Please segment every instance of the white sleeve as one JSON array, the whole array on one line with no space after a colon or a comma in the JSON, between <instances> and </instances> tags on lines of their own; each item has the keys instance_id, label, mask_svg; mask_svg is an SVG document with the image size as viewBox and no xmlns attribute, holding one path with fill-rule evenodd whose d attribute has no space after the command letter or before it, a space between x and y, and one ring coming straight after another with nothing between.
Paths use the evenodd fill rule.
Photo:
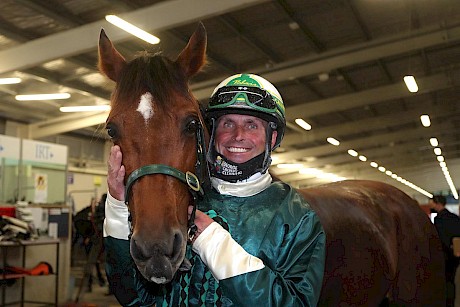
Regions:
<instances>
[{"instance_id":1,"label":"white sleeve","mask_svg":"<svg viewBox=\"0 0 460 307\"><path fill-rule=\"evenodd\" d=\"M229 232L216 222L213 222L198 236L193 245L193 249L201 258L216 279L220 280L236 276L242 274L259 270L264 268L265 266L261 259L251 255L244 250L231 236Z\"/></svg>"},{"instance_id":2,"label":"white sleeve","mask_svg":"<svg viewBox=\"0 0 460 307\"><path fill-rule=\"evenodd\" d=\"M105 215L103 233L104 237L110 236L119 239L127 240L130 233L130 230L128 221L129 213L127 205L122 201L116 199L108 193L105 206Z\"/></svg>"}]
</instances>

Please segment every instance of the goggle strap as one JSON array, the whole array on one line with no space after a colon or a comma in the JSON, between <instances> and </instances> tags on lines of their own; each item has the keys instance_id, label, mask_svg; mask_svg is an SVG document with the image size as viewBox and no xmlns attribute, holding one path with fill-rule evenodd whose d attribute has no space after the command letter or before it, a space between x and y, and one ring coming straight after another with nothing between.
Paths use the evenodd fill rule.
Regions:
<instances>
[{"instance_id":1,"label":"goggle strap","mask_svg":"<svg viewBox=\"0 0 460 307\"><path fill-rule=\"evenodd\" d=\"M265 153L263 162L262 167L262 173L265 173L268 169L271 163L271 150L272 146L271 145L273 132L276 127L276 123L272 122L269 122L266 131L266 136Z\"/></svg>"},{"instance_id":2,"label":"goggle strap","mask_svg":"<svg viewBox=\"0 0 460 307\"><path fill-rule=\"evenodd\" d=\"M214 142L216 127L216 121L215 117L210 119L211 123L211 133L209 143L206 156L208 161L211 163L215 162L213 161L215 157L212 157L212 152L211 148L214 147Z\"/></svg>"}]
</instances>

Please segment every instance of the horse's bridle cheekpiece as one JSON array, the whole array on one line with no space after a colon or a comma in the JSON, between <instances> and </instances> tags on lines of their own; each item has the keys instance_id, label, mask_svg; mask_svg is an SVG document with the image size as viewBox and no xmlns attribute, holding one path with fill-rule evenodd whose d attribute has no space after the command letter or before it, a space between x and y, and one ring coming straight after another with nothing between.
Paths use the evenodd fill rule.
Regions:
<instances>
[{"instance_id":1,"label":"horse's bridle cheekpiece","mask_svg":"<svg viewBox=\"0 0 460 307\"><path fill-rule=\"evenodd\" d=\"M196 143L197 161L195 165L196 172L198 176L191 172L187 171L185 173L177 169L167 165L159 164L153 164L142 166L131 173L128 177L125 189L125 202L128 206L131 191L133 184L140 178L147 175L160 174L171 176L187 184L189 191L193 197L193 210L188 221L188 238L189 242L192 242L197 231L197 227L194 222L198 198L199 199L203 198L204 194L201 184L204 180L203 166L206 165L204 132L202 124L200 122L197 124L196 135Z\"/></svg>"}]
</instances>

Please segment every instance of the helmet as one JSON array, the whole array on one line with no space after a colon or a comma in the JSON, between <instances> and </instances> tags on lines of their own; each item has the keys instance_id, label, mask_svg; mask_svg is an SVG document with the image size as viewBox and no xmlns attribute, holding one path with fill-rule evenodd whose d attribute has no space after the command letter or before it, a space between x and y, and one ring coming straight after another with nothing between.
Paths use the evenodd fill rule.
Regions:
<instances>
[{"instance_id":1,"label":"helmet","mask_svg":"<svg viewBox=\"0 0 460 307\"><path fill-rule=\"evenodd\" d=\"M209 101L206 111L207 117L215 120L225 114L234 113L254 116L275 124L277 133L276 143L272 149L278 147L284 135L285 127L286 123L285 118L285 109L283 101L277 89L267 80L257 75L251 74L236 74L222 81L214 90Z\"/></svg>"}]
</instances>

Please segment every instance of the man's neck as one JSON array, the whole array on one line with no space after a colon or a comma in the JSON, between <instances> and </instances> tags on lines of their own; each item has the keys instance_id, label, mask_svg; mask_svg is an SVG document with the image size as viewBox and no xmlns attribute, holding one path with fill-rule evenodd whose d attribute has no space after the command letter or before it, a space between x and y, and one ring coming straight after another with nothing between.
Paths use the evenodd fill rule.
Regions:
<instances>
[{"instance_id":1,"label":"man's neck","mask_svg":"<svg viewBox=\"0 0 460 307\"><path fill-rule=\"evenodd\" d=\"M267 188L271 184L272 180L271 175L267 172L263 174L257 173L253 175L247 179L233 183L225 181L219 178L211 177L211 181L212 185L220 194L241 197L247 197L252 196L261 192Z\"/></svg>"}]
</instances>

